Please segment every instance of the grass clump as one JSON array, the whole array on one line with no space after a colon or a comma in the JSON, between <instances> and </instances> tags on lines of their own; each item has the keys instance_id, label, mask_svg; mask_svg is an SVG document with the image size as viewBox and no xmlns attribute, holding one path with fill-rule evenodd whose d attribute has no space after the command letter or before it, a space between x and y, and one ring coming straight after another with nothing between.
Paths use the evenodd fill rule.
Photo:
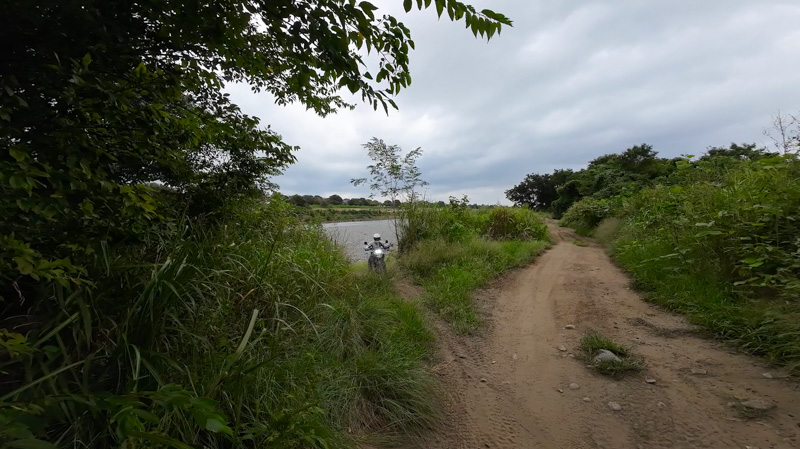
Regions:
<instances>
[{"instance_id":1,"label":"grass clump","mask_svg":"<svg viewBox=\"0 0 800 449\"><path fill-rule=\"evenodd\" d=\"M617 378L621 378L628 374L640 372L644 367L644 363L641 358L631 353L628 347L615 342L609 338L597 333L586 334L581 340L580 346L584 360L592 366L594 370L601 374ZM619 358L616 360L594 361L601 349L609 351Z\"/></svg>"},{"instance_id":2,"label":"grass clump","mask_svg":"<svg viewBox=\"0 0 800 449\"><path fill-rule=\"evenodd\" d=\"M546 227L538 215L526 209L496 208L476 211L467 209L464 202L452 201L449 207L418 206L405 212L404 229L402 233L405 250L399 262L424 289L423 301L452 325L457 332L467 334L474 332L481 324L472 296L475 291L506 270L529 263L550 245Z\"/></svg>"}]
</instances>

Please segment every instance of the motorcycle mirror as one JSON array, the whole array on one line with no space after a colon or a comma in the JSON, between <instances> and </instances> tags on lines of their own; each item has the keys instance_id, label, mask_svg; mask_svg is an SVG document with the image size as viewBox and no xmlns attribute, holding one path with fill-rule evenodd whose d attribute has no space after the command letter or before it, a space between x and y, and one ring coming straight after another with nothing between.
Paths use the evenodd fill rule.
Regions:
<instances>
[{"instance_id":1,"label":"motorcycle mirror","mask_svg":"<svg viewBox=\"0 0 800 449\"><path fill-rule=\"evenodd\" d=\"M367 245L369 244L365 241L364 244Z\"/></svg>"},{"instance_id":2,"label":"motorcycle mirror","mask_svg":"<svg viewBox=\"0 0 800 449\"><path fill-rule=\"evenodd\" d=\"M384 242L388 244L389 243L388 239Z\"/></svg>"}]
</instances>

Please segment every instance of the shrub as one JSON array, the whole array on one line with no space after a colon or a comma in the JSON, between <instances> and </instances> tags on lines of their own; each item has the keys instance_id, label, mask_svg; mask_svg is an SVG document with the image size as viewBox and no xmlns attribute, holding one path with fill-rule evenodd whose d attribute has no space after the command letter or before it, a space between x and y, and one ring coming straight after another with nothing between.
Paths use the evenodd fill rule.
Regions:
<instances>
[{"instance_id":1,"label":"shrub","mask_svg":"<svg viewBox=\"0 0 800 449\"><path fill-rule=\"evenodd\" d=\"M563 216L560 222L562 226L570 227L576 230L580 234L589 235L594 228L604 219L611 216L622 200L617 197L606 199L597 199L593 197L585 197L572 205Z\"/></svg>"},{"instance_id":2,"label":"shrub","mask_svg":"<svg viewBox=\"0 0 800 449\"><path fill-rule=\"evenodd\" d=\"M483 220L483 233L490 238L497 240L528 240L532 239L541 240L549 240L549 236L547 228L540 216L527 208L494 207L484 212L482 211L480 215L484 216Z\"/></svg>"}]
</instances>

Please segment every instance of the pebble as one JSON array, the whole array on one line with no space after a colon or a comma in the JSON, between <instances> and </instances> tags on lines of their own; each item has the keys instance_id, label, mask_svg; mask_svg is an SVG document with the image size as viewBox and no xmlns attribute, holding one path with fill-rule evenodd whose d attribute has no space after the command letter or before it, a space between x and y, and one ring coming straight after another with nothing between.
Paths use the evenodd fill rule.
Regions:
<instances>
[{"instance_id":1,"label":"pebble","mask_svg":"<svg viewBox=\"0 0 800 449\"><path fill-rule=\"evenodd\" d=\"M591 402L591 398L589 397L584 397L582 400L585 402Z\"/></svg>"},{"instance_id":2,"label":"pebble","mask_svg":"<svg viewBox=\"0 0 800 449\"><path fill-rule=\"evenodd\" d=\"M575 325L569 324L564 326L564 329L575 329Z\"/></svg>"},{"instance_id":3,"label":"pebble","mask_svg":"<svg viewBox=\"0 0 800 449\"><path fill-rule=\"evenodd\" d=\"M666 407L666 404L663 402L658 402L657 405L660 408Z\"/></svg>"},{"instance_id":4,"label":"pebble","mask_svg":"<svg viewBox=\"0 0 800 449\"><path fill-rule=\"evenodd\" d=\"M556 390L560 393L564 393L564 390L559 388L559 389Z\"/></svg>"},{"instance_id":5,"label":"pebble","mask_svg":"<svg viewBox=\"0 0 800 449\"><path fill-rule=\"evenodd\" d=\"M512 356L513 361L514 360L517 360L518 357L516 353L515 352Z\"/></svg>"},{"instance_id":6,"label":"pebble","mask_svg":"<svg viewBox=\"0 0 800 449\"><path fill-rule=\"evenodd\" d=\"M488 448L490 447L490 444L489 443L485 443L485 447Z\"/></svg>"},{"instance_id":7,"label":"pebble","mask_svg":"<svg viewBox=\"0 0 800 449\"><path fill-rule=\"evenodd\" d=\"M704 375L708 374L708 371L705 369L701 369L693 368L692 370L691 368L691 373L697 375Z\"/></svg>"},{"instance_id":8,"label":"pebble","mask_svg":"<svg viewBox=\"0 0 800 449\"><path fill-rule=\"evenodd\" d=\"M758 399L754 399L752 400L744 401L739 403L739 405L745 408L753 410L762 411L767 411L772 409L776 407L776 404L770 401Z\"/></svg>"},{"instance_id":9,"label":"pebble","mask_svg":"<svg viewBox=\"0 0 800 449\"><path fill-rule=\"evenodd\" d=\"M647 378L646 377L645 382L649 384L654 384L656 383L656 379L652 378Z\"/></svg>"},{"instance_id":10,"label":"pebble","mask_svg":"<svg viewBox=\"0 0 800 449\"><path fill-rule=\"evenodd\" d=\"M773 379L773 377L771 373L763 373L762 376L767 379Z\"/></svg>"},{"instance_id":11,"label":"pebble","mask_svg":"<svg viewBox=\"0 0 800 449\"><path fill-rule=\"evenodd\" d=\"M490 363L495 364L496 364L496 360L494 360Z\"/></svg>"},{"instance_id":12,"label":"pebble","mask_svg":"<svg viewBox=\"0 0 800 449\"><path fill-rule=\"evenodd\" d=\"M486 383L487 381L487 379L485 378L481 378L480 381L482 383Z\"/></svg>"},{"instance_id":13,"label":"pebble","mask_svg":"<svg viewBox=\"0 0 800 449\"><path fill-rule=\"evenodd\" d=\"M560 351L565 352L567 351L567 348L564 346L559 346L556 348Z\"/></svg>"},{"instance_id":14,"label":"pebble","mask_svg":"<svg viewBox=\"0 0 800 449\"><path fill-rule=\"evenodd\" d=\"M573 390L576 390L580 388L579 384L575 383L571 383L570 385L569 383L569 388Z\"/></svg>"},{"instance_id":15,"label":"pebble","mask_svg":"<svg viewBox=\"0 0 800 449\"><path fill-rule=\"evenodd\" d=\"M615 411L618 411L622 410L622 406L619 404L615 402L609 402L608 405L611 409Z\"/></svg>"}]
</instances>

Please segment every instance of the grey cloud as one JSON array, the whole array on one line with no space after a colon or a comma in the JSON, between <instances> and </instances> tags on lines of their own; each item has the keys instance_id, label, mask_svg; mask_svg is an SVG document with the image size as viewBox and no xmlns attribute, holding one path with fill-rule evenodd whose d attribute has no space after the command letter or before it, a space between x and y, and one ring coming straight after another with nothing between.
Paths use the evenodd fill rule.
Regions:
<instances>
[{"instance_id":1,"label":"grey cloud","mask_svg":"<svg viewBox=\"0 0 800 449\"><path fill-rule=\"evenodd\" d=\"M425 151L419 165L430 184L428 195L436 200L467 192L473 201L491 203L503 199L503 192L531 172L547 172L557 168L578 168L597 156L647 142L665 156L702 152L707 146L741 142L764 142L761 132L776 109L797 110L799 94L800 4L794 1L705 0L658 2L633 0L597 1L476 1L474 6L494 8L512 18L516 24L488 43L474 38L461 24L437 20L434 11L402 13L402 2L391 0L389 9L409 26L418 49L411 54L413 84L396 99L401 110L388 116L364 106L323 119L297 105L284 108L273 106L269 97L251 95L244 86L231 87L233 99L284 136L287 142L301 146L297 164L276 180L287 193L335 193L368 194L349 185L349 178L363 176L368 160L361 146L374 135L408 150L420 146Z\"/></svg>"}]
</instances>

